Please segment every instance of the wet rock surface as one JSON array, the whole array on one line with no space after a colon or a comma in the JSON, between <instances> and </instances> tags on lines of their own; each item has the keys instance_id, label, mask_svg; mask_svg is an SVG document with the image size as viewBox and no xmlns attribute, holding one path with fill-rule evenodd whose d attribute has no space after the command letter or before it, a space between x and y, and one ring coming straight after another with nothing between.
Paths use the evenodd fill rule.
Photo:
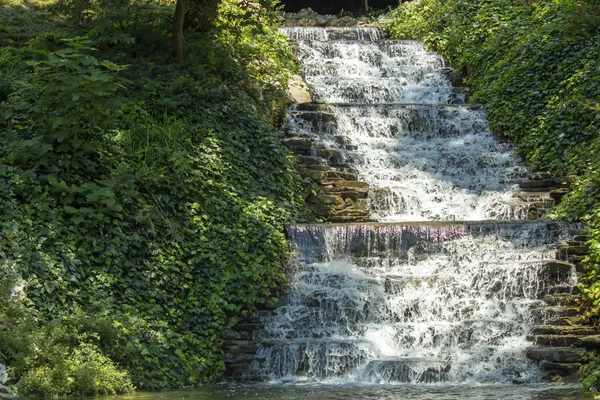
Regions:
<instances>
[{"instance_id":1,"label":"wet rock surface","mask_svg":"<svg viewBox=\"0 0 600 400\"><path fill-rule=\"evenodd\" d=\"M534 346L527 349L527 355L530 359L540 362L540 366L544 374L544 379L551 381L571 381L578 378L590 352L600 349L600 332L598 328L584 313L585 309L584 298L579 287L573 287L569 290L567 286L558 285L549 287L549 294L542 299L547 306L542 313L552 325L537 325L527 338ZM582 235L576 235L556 251L557 260L548 264L551 272L559 274L565 272L567 268L574 268L578 276L583 272L581 262L587 251L585 244L589 237ZM565 182L565 179L549 179L547 175L541 175L546 182Z\"/></svg>"},{"instance_id":2,"label":"wet rock surface","mask_svg":"<svg viewBox=\"0 0 600 400\"><path fill-rule=\"evenodd\" d=\"M346 15L321 15L315 12L310 7L301 10L296 13L281 13L280 16L284 21L284 26L291 27L291 26L314 27L339 27L362 26L367 25L370 20L366 17L354 17Z\"/></svg>"},{"instance_id":3,"label":"wet rock surface","mask_svg":"<svg viewBox=\"0 0 600 400\"><path fill-rule=\"evenodd\" d=\"M530 220L545 218L549 212L555 205L559 204L565 194L569 193L571 189L571 185L575 180L574 176L555 177L546 172L536 172L529 175L528 180L519 183L520 192L515 193L514 197L521 207L526 218Z\"/></svg>"}]
</instances>

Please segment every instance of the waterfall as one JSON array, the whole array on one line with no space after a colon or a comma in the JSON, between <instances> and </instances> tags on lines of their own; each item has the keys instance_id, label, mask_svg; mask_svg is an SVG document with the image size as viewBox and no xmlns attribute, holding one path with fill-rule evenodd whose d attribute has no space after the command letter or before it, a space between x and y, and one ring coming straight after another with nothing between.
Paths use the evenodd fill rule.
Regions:
<instances>
[{"instance_id":1,"label":"waterfall","mask_svg":"<svg viewBox=\"0 0 600 400\"><path fill-rule=\"evenodd\" d=\"M570 224L548 221L526 221L512 201L519 181L528 175L507 144L499 142L490 132L483 109L466 105L463 97L452 88L449 69L441 56L429 52L421 42L385 40L377 28L286 28L281 30L295 42L295 49L315 98L324 105L310 110L295 105L288 111L288 130L338 152L369 185L368 204L372 216L381 223L289 225L287 235L293 249L289 295L271 315L263 318L264 329L256 333L260 345L248 375L318 381L338 380L377 383L483 383L538 382L541 370L525 356L526 337L535 325L550 317L541 299L553 285L575 285L577 275L571 266L551 262L555 257L553 247L573 234Z\"/></svg>"}]
</instances>

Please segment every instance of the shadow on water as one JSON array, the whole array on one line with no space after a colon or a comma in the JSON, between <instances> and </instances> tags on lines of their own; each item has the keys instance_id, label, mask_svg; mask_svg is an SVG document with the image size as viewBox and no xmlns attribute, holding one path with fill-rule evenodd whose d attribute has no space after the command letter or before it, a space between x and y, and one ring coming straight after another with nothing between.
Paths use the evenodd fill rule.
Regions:
<instances>
[{"instance_id":1,"label":"shadow on water","mask_svg":"<svg viewBox=\"0 0 600 400\"><path fill-rule=\"evenodd\" d=\"M353 385L349 384L339 385L284 385L262 384L243 385L242 384L225 384L207 385L197 389L161 392L143 392L125 396L110 397L102 398L106 400L236 400L273 400L277 399L296 400L312 399L327 400L357 399L366 400L455 400L489 400L493 399L514 400L586 400L593 399L593 395L583 391L578 385L502 386L482 386L476 387L437 385L426 386L408 385Z\"/></svg>"}]
</instances>

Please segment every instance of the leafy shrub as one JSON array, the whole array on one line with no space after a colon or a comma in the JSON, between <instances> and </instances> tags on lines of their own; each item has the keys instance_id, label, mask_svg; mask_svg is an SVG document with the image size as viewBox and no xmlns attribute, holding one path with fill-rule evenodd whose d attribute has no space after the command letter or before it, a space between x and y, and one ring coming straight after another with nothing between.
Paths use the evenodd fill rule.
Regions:
<instances>
[{"instance_id":1,"label":"leafy shrub","mask_svg":"<svg viewBox=\"0 0 600 400\"><path fill-rule=\"evenodd\" d=\"M28 370L22 377L18 384L19 392L28 395L35 395L49 397L72 395L80 396L101 395L110 395L129 392L134 389L129 378L125 372L118 371L110 359L101 355L92 345L81 345L75 349L62 360L54 360L56 364L49 366L43 366Z\"/></svg>"},{"instance_id":2,"label":"leafy shrub","mask_svg":"<svg viewBox=\"0 0 600 400\"><path fill-rule=\"evenodd\" d=\"M69 325L52 322L40 323L23 303L22 285L14 271L4 266L0 280L0 299L2 303L0 310L0 356L3 360L12 361L10 373L21 377L18 384L18 389L21 394L48 397L72 395L88 395L125 393L134 390L131 381L127 373L118 369L110 359L100 353L99 349L75 331ZM77 344L75 338L79 339Z\"/></svg>"},{"instance_id":3,"label":"leafy shrub","mask_svg":"<svg viewBox=\"0 0 600 400\"><path fill-rule=\"evenodd\" d=\"M71 21L70 32L84 35L46 34L13 51L25 64L0 63L15 68L7 76L7 95L0 105L0 271L22 286L19 312L6 310L12 319L0 315L0 350L22 392L45 396L122 392L133 385L144 390L187 386L218 379L224 370L221 347L223 332L262 303L273 302L286 278L281 269L288 254L282 227L288 223L309 218L304 209L302 181L294 169L272 123L280 119L286 99L282 90L293 57L277 32L272 15L259 4L247 16L234 0L224 0L218 26L209 33L186 32L187 59L174 62L165 32L170 20L161 18L145 26L141 3L150 4L156 15L171 15L169 2L131 2L127 7L103 8L102 2L88 2L95 7L88 20ZM11 294L9 284L0 288L0 296ZM113 35L134 40L105 40ZM150 47L144 41L156 39Z\"/></svg>"}]
</instances>

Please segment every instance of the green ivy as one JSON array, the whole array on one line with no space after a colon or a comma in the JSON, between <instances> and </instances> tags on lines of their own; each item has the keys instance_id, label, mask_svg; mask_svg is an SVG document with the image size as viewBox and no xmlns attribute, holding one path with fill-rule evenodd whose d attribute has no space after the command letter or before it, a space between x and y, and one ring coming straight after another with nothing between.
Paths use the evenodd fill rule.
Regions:
<instances>
[{"instance_id":1,"label":"green ivy","mask_svg":"<svg viewBox=\"0 0 600 400\"><path fill-rule=\"evenodd\" d=\"M459 72L466 76L466 83L473 95L471 101L484 104L493 131L510 139L531 168L550 172L557 175L571 174L577 177L572 190L554 211L553 217L588 221L590 254L584 261L586 270L584 290L589 299L588 317L597 322L600 314L600 178L600 69L597 56L600 52L600 4L597 0L532 1L510 0L424 0L406 3L390 13L393 21L387 26L393 38L422 39L433 49L442 53ZM594 357L584 372L583 384L594 391L600 388L598 359Z\"/></svg>"}]
</instances>

